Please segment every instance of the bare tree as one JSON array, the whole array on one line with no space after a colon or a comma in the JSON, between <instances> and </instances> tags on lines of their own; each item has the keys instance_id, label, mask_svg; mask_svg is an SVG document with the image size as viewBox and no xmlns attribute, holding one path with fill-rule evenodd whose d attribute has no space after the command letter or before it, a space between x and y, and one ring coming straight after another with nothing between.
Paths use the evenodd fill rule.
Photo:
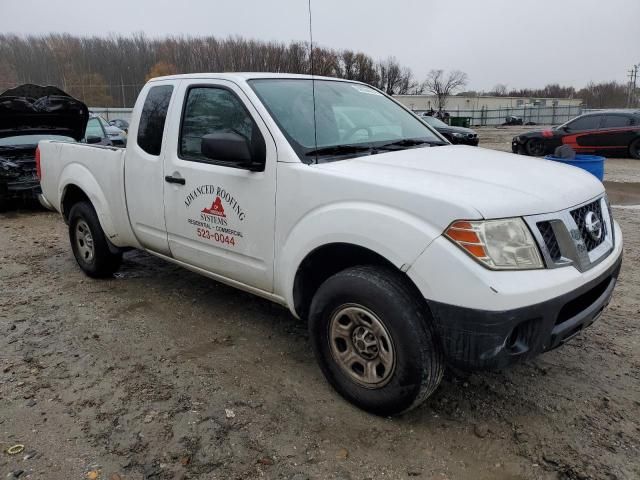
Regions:
<instances>
[{"instance_id":1,"label":"bare tree","mask_svg":"<svg viewBox=\"0 0 640 480\"><path fill-rule=\"evenodd\" d=\"M148 77L179 73L233 71L262 71L296 73L311 73L309 44L304 42L266 42L235 36L225 38L172 36L151 39L142 34L81 37L64 34L32 35L23 36L0 33L0 92L21 83L32 83L58 86L94 106L131 106ZM416 92L419 88L409 69L403 67L393 58L380 62L361 52L336 50L314 45L314 73L361 81L385 90L392 94Z\"/></svg>"},{"instance_id":2,"label":"bare tree","mask_svg":"<svg viewBox=\"0 0 640 480\"><path fill-rule=\"evenodd\" d=\"M577 93L578 97L582 99L585 104L593 108L622 108L626 106L627 96L627 86L617 82L605 82L597 84L590 82L586 87L582 89Z\"/></svg>"},{"instance_id":3,"label":"bare tree","mask_svg":"<svg viewBox=\"0 0 640 480\"><path fill-rule=\"evenodd\" d=\"M425 90L436 96L438 106L438 110L445 110L447 98L458 90L466 86L468 79L467 74L458 70L452 71L445 75L444 70L431 70L423 85Z\"/></svg>"},{"instance_id":4,"label":"bare tree","mask_svg":"<svg viewBox=\"0 0 640 480\"><path fill-rule=\"evenodd\" d=\"M503 97L508 95L508 88L506 84L496 84L490 94L496 96Z\"/></svg>"}]
</instances>

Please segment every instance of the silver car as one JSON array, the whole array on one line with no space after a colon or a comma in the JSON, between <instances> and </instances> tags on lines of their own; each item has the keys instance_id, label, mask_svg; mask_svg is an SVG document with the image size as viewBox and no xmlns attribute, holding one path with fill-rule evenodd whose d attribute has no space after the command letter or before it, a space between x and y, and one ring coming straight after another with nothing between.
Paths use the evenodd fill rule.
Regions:
<instances>
[{"instance_id":1,"label":"silver car","mask_svg":"<svg viewBox=\"0 0 640 480\"><path fill-rule=\"evenodd\" d=\"M111 124L101 116L97 115L95 117L99 120L103 127L108 137L111 141L112 145L122 147L126 146L127 140L127 133L119 128Z\"/></svg>"}]
</instances>

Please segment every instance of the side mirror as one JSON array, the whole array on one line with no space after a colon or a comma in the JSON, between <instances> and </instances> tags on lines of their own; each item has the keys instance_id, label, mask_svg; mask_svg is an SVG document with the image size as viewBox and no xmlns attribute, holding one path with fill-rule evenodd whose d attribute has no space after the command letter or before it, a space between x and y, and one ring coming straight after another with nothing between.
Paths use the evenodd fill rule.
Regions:
<instances>
[{"instance_id":1,"label":"side mirror","mask_svg":"<svg viewBox=\"0 0 640 480\"><path fill-rule=\"evenodd\" d=\"M201 153L210 159L225 162L233 163L242 168L246 168L253 171L259 171L264 169L264 164L265 163L253 158L248 140L243 136L234 132L220 132L206 135L202 137L201 144Z\"/></svg>"},{"instance_id":2,"label":"side mirror","mask_svg":"<svg viewBox=\"0 0 640 480\"><path fill-rule=\"evenodd\" d=\"M97 144L101 142L102 141L101 137L92 135L90 135L86 137L86 143L89 144Z\"/></svg>"}]
</instances>

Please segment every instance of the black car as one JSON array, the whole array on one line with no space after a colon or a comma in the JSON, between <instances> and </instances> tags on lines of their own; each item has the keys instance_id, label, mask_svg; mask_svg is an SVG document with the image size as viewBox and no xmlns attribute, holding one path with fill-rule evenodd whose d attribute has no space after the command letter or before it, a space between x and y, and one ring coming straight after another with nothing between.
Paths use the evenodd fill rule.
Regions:
<instances>
[{"instance_id":1,"label":"black car","mask_svg":"<svg viewBox=\"0 0 640 480\"><path fill-rule=\"evenodd\" d=\"M36 149L39 141L49 139L75 142L81 140L84 135L89 113L85 104L75 99L56 87L26 84L3 92L0 96L0 211L4 208L10 200L21 199L35 199L40 192L40 185L36 173Z\"/></svg>"},{"instance_id":2,"label":"black car","mask_svg":"<svg viewBox=\"0 0 640 480\"><path fill-rule=\"evenodd\" d=\"M453 144L462 144L476 146L479 144L479 139L477 134L478 133L471 129L461 127L451 126L433 116L422 116L421 119L432 127Z\"/></svg>"},{"instance_id":3,"label":"black car","mask_svg":"<svg viewBox=\"0 0 640 480\"><path fill-rule=\"evenodd\" d=\"M578 153L596 154L607 156L629 156L640 160L640 111L620 111L610 110L581 115L561 125L547 130L524 133L512 138L512 152L535 156L541 156L553 153L558 146L567 145Z\"/></svg>"}]
</instances>

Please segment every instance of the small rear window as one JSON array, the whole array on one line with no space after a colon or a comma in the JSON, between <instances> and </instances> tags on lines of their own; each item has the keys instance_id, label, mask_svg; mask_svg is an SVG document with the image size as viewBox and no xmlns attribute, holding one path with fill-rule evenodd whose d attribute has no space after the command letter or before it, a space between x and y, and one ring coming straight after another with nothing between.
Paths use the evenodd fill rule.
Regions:
<instances>
[{"instance_id":1,"label":"small rear window","mask_svg":"<svg viewBox=\"0 0 640 480\"><path fill-rule=\"evenodd\" d=\"M167 113L173 89L172 85L162 85L153 87L148 92L141 114L138 128L137 143L148 154L156 156L160 154L161 150L164 127Z\"/></svg>"}]
</instances>

